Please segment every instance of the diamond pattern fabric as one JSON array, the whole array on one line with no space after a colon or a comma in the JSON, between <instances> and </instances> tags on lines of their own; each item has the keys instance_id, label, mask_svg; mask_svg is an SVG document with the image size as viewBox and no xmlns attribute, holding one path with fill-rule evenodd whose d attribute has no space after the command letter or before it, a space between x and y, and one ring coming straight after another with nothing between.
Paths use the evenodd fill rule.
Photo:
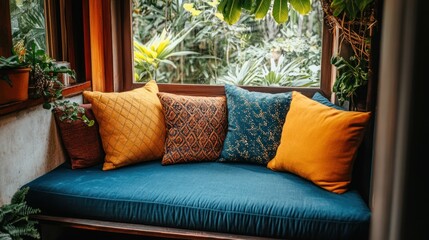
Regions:
<instances>
[{"instance_id":1,"label":"diamond pattern fabric","mask_svg":"<svg viewBox=\"0 0 429 240\"><path fill-rule=\"evenodd\" d=\"M178 163L209 161L214 161L219 157L226 134L227 121L226 104L226 97L205 97L185 96L168 93L158 93L164 112L166 128L166 132L165 153L162 160L162 164L166 165Z\"/></svg>"},{"instance_id":2,"label":"diamond pattern fabric","mask_svg":"<svg viewBox=\"0 0 429 240\"><path fill-rule=\"evenodd\" d=\"M106 154L103 166L103 170L109 170L140 162L161 159L164 151L165 137L165 126L161 103L157 97L158 87L154 80L147 82L144 87L125 92L106 93L94 91L84 91L83 95L92 105L94 114L99 124L100 134L104 150Z\"/></svg>"}]
</instances>

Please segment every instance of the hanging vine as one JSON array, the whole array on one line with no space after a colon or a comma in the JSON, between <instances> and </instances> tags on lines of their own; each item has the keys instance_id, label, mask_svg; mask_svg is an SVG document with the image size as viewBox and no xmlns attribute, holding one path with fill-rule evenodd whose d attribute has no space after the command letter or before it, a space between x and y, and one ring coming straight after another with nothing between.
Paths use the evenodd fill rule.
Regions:
<instances>
[{"instance_id":1,"label":"hanging vine","mask_svg":"<svg viewBox=\"0 0 429 240\"><path fill-rule=\"evenodd\" d=\"M339 28L340 32L340 47L342 46L343 40L350 44L356 58L361 60L362 59L368 62L370 57L371 40L370 40L373 35L373 30L376 24L376 20L374 14L374 2L371 0L321 0L326 19L332 30L333 28Z\"/></svg>"},{"instance_id":2,"label":"hanging vine","mask_svg":"<svg viewBox=\"0 0 429 240\"><path fill-rule=\"evenodd\" d=\"M350 101L350 109L357 110L358 100L357 92L367 85L369 72L371 48L371 40L376 23L375 12L375 4L373 0L321 0L325 17L332 31L339 28L339 46L338 53L331 59L331 63L337 68L338 73L333 88L333 92L335 93L340 104L342 104L346 101ZM341 46L349 45L353 53L349 60L338 55L341 51Z\"/></svg>"},{"instance_id":3,"label":"hanging vine","mask_svg":"<svg viewBox=\"0 0 429 240\"><path fill-rule=\"evenodd\" d=\"M338 73L333 89L341 105L346 101L350 101L350 109L357 110L358 93L367 84L370 66L371 41L376 24L375 11L375 5L374 0L319 0L321 1L326 20L332 31L339 29L339 49L337 54L331 59L331 63L337 68ZM277 23L281 24L288 21L288 8L291 7L300 14L305 15L311 10L311 0L250 0L246 1L240 0L221 0L217 8L219 12L223 15L225 21L230 24L237 22L242 12L245 11L250 12L256 19L260 19L269 13L269 9L271 9L271 13ZM353 53L349 60L338 55L341 51L341 46L349 45Z\"/></svg>"}]
</instances>

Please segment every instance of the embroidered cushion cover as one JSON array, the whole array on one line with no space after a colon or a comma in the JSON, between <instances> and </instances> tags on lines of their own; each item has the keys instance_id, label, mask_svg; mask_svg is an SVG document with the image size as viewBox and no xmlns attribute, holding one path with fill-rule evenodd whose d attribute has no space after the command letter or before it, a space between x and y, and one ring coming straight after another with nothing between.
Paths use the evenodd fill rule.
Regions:
<instances>
[{"instance_id":1,"label":"embroidered cushion cover","mask_svg":"<svg viewBox=\"0 0 429 240\"><path fill-rule=\"evenodd\" d=\"M252 92L234 85L225 85L225 91L227 100L228 122L228 130L219 161L223 162L230 161L236 162L239 161L265 165L274 157L281 137L281 131L291 100L291 93L280 93L276 94L257 92Z\"/></svg>"},{"instance_id":2,"label":"embroidered cushion cover","mask_svg":"<svg viewBox=\"0 0 429 240\"><path fill-rule=\"evenodd\" d=\"M101 137L104 150L106 154L103 166L103 170L109 170L128 165L140 162L161 159L164 153L165 133L165 126L161 103L157 97L158 87L155 81L151 80L143 87L125 92L106 93L93 91L84 91L83 95L92 105L93 111L99 124Z\"/></svg>"},{"instance_id":3,"label":"embroidered cushion cover","mask_svg":"<svg viewBox=\"0 0 429 240\"><path fill-rule=\"evenodd\" d=\"M163 165L188 162L211 161L218 159L222 148L226 133L227 122L226 107L226 97L207 97L185 96L168 93L157 93L162 105L165 117L166 131L165 152L162 161Z\"/></svg>"},{"instance_id":4,"label":"embroidered cushion cover","mask_svg":"<svg viewBox=\"0 0 429 240\"><path fill-rule=\"evenodd\" d=\"M370 112L356 112L339 110L324 105L305 96L298 92L293 91L292 102L283 127L281 139L276 155L267 165L268 168L277 171L287 171L298 175L329 191L336 193L343 193L347 191L351 178L353 162L358 148L363 138L364 132L370 116Z\"/></svg>"}]
</instances>

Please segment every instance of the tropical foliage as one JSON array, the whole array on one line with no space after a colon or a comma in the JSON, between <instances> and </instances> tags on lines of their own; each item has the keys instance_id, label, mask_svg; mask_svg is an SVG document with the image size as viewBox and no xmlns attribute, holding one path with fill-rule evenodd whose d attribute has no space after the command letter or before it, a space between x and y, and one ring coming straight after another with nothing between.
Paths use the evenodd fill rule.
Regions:
<instances>
[{"instance_id":1,"label":"tropical foliage","mask_svg":"<svg viewBox=\"0 0 429 240\"><path fill-rule=\"evenodd\" d=\"M347 0L349 1L341 0L332 0L330 6L333 12L333 15L337 17L343 14L349 19L347 20L354 20L360 15L358 14L362 14L373 1L374 0Z\"/></svg>"},{"instance_id":2,"label":"tropical foliage","mask_svg":"<svg viewBox=\"0 0 429 240\"><path fill-rule=\"evenodd\" d=\"M226 82L233 82L241 84L264 86L272 85L277 86L318 86L320 79L322 13L320 1L311 1L312 10L305 16L290 8L288 12L288 22L279 25L270 13L258 20L248 11L243 12L237 22L232 25L225 22L224 15L218 11L219 1L215 0L170 0L166 1L156 0L149 1L133 0L133 30L135 45L142 44L147 47L152 38L162 35L162 31L167 31L172 38L179 39L173 36L183 36L183 29L189 29L194 26L176 45L173 52L189 51L197 54L183 54L179 56L170 56L168 60L170 64L159 64L156 69L147 61L142 61L142 50L135 49L134 55L135 71L137 78L144 81L143 75L156 76L157 82L167 83L222 84ZM289 67L281 75L279 67L274 70L274 66ZM277 73L281 80L274 80L272 71ZM243 79L244 69L255 72L248 73ZM149 70L144 72L143 62ZM269 11L273 11L275 6L271 5ZM283 56L280 63L279 56Z\"/></svg>"},{"instance_id":3,"label":"tropical foliage","mask_svg":"<svg viewBox=\"0 0 429 240\"><path fill-rule=\"evenodd\" d=\"M223 15L224 20L231 25L236 23L240 19L242 11L246 11L253 15L257 19L263 19L267 14L273 2L271 14L274 20L279 24L284 23L288 21L289 13L289 5L296 11L300 14L304 15L309 13L311 9L311 4L310 0L248 0L244 1L236 0L221 0L221 1L217 8L219 12Z\"/></svg>"},{"instance_id":4,"label":"tropical foliage","mask_svg":"<svg viewBox=\"0 0 429 240\"><path fill-rule=\"evenodd\" d=\"M191 32L194 27L181 32L177 35L173 36L164 29L161 34L157 34L154 36L145 44L140 43L138 40L134 40L134 59L135 63L136 77L135 75L137 81L148 80L154 79L155 75L160 63L164 63L176 68L176 65L168 58L174 57L183 56L191 54L197 54L196 52L188 51L173 51L179 43L181 43L188 33ZM153 75L150 73L153 72Z\"/></svg>"},{"instance_id":5,"label":"tropical foliage","mask_svg":"<svg viewBox=\"0 0 429 240\"><path fill-rule=\"evenodd\" d=\"M336 56L331 59L331 63L337 68L338 74L332 90L336 93L339 103L342 104L346 101L351 101L351 106L355 107L354 99L359 89L367 84L368 79L368 75L367 70L366 61L360 60L360 61L354 56L350 57L348 61L342 57Z\"/></svg>"},{"instance_id":6,"label":"tropical foliage","mask_svg":"<svg viewBox=\"0 0 429 240\"><path fill-rule=\"evenodd\" d=\"M32 207L28 206L25 200L25 197L29 189L27 186L18 190L14 195L11 200L11 204L6 204L0 207L0 240L11 240L36 239L40 239L40 235L36 227L37 221L30 219L30 216L34 214L40 213L40 210Z\"/></svg>"},{"instance_id":7,"label":"tropical foliage","mask_svg":"<svg viewBox=\"0 0 429 240\"><path fill-rule=\"evenodd\" d=\"M18 41L22 40L26 43L34 42L38 48L46 50L46 30L45 26L44 5L44 0L11 0L10 3L11 18L12 36L15 44ZM25 47L30 47L30 44Z\"/></svg>"},{"instance_id":8,"label":"tropical foliage","mask_svg":"<svg viewBox=\"0 0 429 240\"><path fill-rule=\"evenodd\" d=\"M377 25L376 19L374 13L375 0L322 0L323 9L327 17L326 18L331 26L336 26L339 30L339 38L340 44L338 50L338 54L331 59L331 63L337 68L338 72L333 88L333 91L336 95L340 103L348 101L351 109L357 109L359 104L365 101L365 95L363 90L368 80L370 55L371 53L371 41L372 35ZM353 52L346 56L340 56L342 46L346 46Z\"/></svg>"}]
</instances>

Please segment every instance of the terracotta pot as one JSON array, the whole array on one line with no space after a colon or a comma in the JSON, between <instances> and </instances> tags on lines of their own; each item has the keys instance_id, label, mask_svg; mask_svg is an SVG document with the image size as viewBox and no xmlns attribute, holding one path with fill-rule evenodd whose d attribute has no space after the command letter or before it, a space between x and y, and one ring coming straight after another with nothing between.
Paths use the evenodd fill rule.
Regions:
<instances>
[{"instance_id":1,"label":"terracotta pot","mask_svg":"<svg viewBox=\"0 0 429 240\"><path fill-rule=\"evenodd\" d=\"M12 82L12 86L8 84L8 82L2 79L0 81L0 105L12 102L19 101L24 101L28 99L28 92L29 80L31 68L21 68L17 69L0 69L0 77L4 76L8 76L9 80Z\"/></svg>"}]
</instances>

